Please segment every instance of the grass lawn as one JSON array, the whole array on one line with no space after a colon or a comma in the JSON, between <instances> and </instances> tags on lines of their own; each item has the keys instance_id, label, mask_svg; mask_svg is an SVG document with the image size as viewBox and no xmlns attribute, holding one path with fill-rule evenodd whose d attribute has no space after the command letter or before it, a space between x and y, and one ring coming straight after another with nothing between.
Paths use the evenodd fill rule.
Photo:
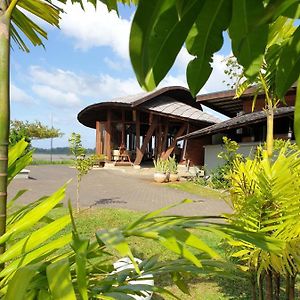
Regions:
<instances>
[{"instance_id":1,"label":"grass lawn","mask_svg":"<svg viewBox=\"0 0 300 300\"><path fill-rule=\"evenodd\" d=\"M191 295L189 296L181 292L177 287L170 284L170 279L165 277L155 278L155 283L170 290L182 299L190 300L241 299L251 299L247 293L248 287L247 283L241 280L227 279L223 279L207 275L200 275L198 278L191 279L190 286ZM96 231L102 228L108 228L119 227L132 221L142 215L141 213L120 209L112 209L107 208L103 209L88 209L80 213L75 215L78 232L87 237L92 237ZM135 256L142 259L154 255L159 255L161 260L168 260L176 257L175 255L160 245L153 241L134 237L129 239L129 243ZM212 234L205 232L196 232L212 247L222 252L222 248L220 245L220 239ZM66 213L66 209L61 208L55 213L55 218ZM167 296L162 297L158 295L154 295L152 300L171 299L175 299ZM70 228L65 229L70 231Z\"/></svg>"},{"instance_id":2,"label":"grass lawn","mask_svg":"<svg viewBox=\"0 0 300 300\"><path fill-rule=\"evenodd\" d=\"M219 190L211 189L213 188L203 186L189 181L185 181L181 182L169 183L167 185L171 188L172 188L184 191L193 194L209 199L212 199L223 200L227 197L227 193L223 191Z\"/></svg>"}]
</instances>

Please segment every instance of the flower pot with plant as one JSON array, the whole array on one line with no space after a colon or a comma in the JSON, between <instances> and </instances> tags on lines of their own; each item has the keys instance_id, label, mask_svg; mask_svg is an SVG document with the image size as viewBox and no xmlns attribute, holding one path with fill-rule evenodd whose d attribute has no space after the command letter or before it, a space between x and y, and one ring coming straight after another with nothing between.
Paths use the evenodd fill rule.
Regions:
<instances>
[{"instance_id":1,"label":"flower pot with plant","mask_svg":"<svg viewBox=\"0 0 300 300\"><path fill-rule=\"evenodd\" d=\"M172 155L174 156L168 158L167 162L169 175L169 180L170 182L174 182L178 180L179 179L178 172L178 163L176 162L175 155Z\"/></svg>"},{"instance_id":2,"label":"flower pot with plant","mask_svg":"<svg viewBox=\"0 0 300 300\"><path fill-rule=\"evenodd\" d=\"M168 176L167 171L167 160L164 160L159 157L155 160L154 161L153 159L154 165L155 170L154 177L155 182L162 183L166 181Z\"/></svg>"}]
</instances>

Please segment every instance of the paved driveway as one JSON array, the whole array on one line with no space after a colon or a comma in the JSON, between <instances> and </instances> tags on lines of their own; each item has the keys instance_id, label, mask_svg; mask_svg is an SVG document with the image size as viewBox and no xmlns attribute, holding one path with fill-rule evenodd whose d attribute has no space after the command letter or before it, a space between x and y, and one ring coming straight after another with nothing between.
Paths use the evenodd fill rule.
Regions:
<instances>
[{"instance_id":1,"label":"paved driveway","mask_svg":"<svg viewBox=\"0 0 300 300\"><path fill-rule=\"evenodd\" d=\"M80 196L81 207L106 207L123 208L140 211L151 211L179 201L186 198L193 199L195 203L182 205L168 211L171 213L185 215L216 215L230 211L229 207L221 200L212 200L202 199L195 195L173 189L163 185L154 183L151 175L134 172L124 172L118 169L114 170L110 169L98 169L92 171L84 177L81 183ZM30 190L23 195L20 202L27 203L44 195L49 195L71 178L73 178L72 182L68 185L66 201L69 197L75 204L76 192L76 173L75 169L65 166L30 166L31 173L30 174L31 179L16 179L9 185L9 198L13 197L17 191L25 188Z\"/></svg>"}]
</instances>

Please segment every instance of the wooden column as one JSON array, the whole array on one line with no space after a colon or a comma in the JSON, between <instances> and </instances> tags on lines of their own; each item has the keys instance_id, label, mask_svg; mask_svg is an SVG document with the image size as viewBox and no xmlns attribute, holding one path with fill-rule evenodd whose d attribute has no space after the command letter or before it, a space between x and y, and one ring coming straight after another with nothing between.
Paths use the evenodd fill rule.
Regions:
<instances>
[{"instance_id":1,"label":"wooden column","mask_svg":"<svg viewBox=\"0 0 300 300\"><path fill-rule=\"evenodd\" d=\"M108 160L111 161L112 157L111 140L112 131L111 124L111 110L108 110L107 113L106 131L106 137L105 141L106 145L106 155Z\"/></svg>"},{"instance_id":2,"label":"wooden column","mask_svg":"<svg viewBox=\"0 0 300 300\"><path fill-rule=\"evenodd\" d=\"M140 148L140 116L139 111L136 111L136 150Z\"/></svg>"},{"instance_id":3,"label":"wooden column","mask_svg":"<svg viewBox=\"0 0 300 300\"><path fill-rule=\"evenodd\" d=\"M168 159L168 158L172 152L173 152L177 142L177 138L180 136L182 136L185 131L187 127L187 124L183 124L178 131L175 136L174 139L171 144L162 156L161 158L164 159Z\"/></svg>"},{"instance_id":4,"label":"wooden column","mask_svg":"<svg viewBox=\"0 0 300 300\"><path fill-rule=\"evenodd\" d=\"M96 155L99 155L103 154L102 136L102 123L101 125L100 121L96 121Z\"/></svg>"},{"instance_id":5,"label":"wooden column","mask_svg":"<svg viewBox=\"0 0 300 300\"><path fill-rule=\"evenodd\" d=\"M162 153L162 131L163 133L162 128L162 120L163 119L159 118L158 130L157 137L157 156L160 157Z\"/></svg>"},{"instance_id":6,"label":"wooden column","mask_svg":"<svg viewBox=\"0 0 300 300\"><path fill-rule=\"evenodd\" d=\"M121 135L122 133L121 140L121 144L124 144L126 146L125 136L126 132L125 123L125 112L126 111L122 110L122 130Z\"/></svg>"},{"instance_id":7,"label":"wooden column","mask_svg":"<svg viewBox=\"0 0 300 300\"><path fill-rule=\"evenodd\" d=\"M162 156L166 150L167 146L168 139L168 135L169 125L168 120L166 120L166 123L164 127L163 134L162 149Z\"/></svg>"},{"instance_id":8,"label":"wooden column","mask_svg":"<svg viewBox=\"0 0 300 300\"><path fill-rule=\"evenodd\" d=\"M157 126L157 124L156 119L154 119L148 130L142 145L141 149L137 148L136 158L134 164L135 165L139 165L141 162L146 149L149 142Z\"/></svg>"}]
</instances>

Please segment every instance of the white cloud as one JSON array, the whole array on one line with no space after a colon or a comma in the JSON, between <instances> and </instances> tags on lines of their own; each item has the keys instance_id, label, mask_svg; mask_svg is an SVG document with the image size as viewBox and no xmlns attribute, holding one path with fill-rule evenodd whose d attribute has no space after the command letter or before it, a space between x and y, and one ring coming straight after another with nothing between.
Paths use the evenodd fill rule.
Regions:
<instances>
[{"instance_id":1,"label":"white cloud","mask_svg":"<svg viewBox=\"0 0 300 300\"><path fill-rule=\"evenodd\" d=\"M130 21L117 16L116 12L114 11L109 12L104 4L98 2L96 11L92 4L85 2L85 8L84 12L78 4L71 4L69 0L65 8L66 14L63 14L60 22L61 30L65 35L74 39L76 48L87 50L93 47L97 47L106 46L111 47L114 52L119 56L125 59L129 59L129 43Z\"/></svg>"},{"instance_id":2,"label":"white cloud","mask_svg":"<svg viewBox=\"0 0 300 300\"><path fill-rule=\"evenodd\" d=\"M185 76L185 74L184 73L176 76L170 75L170 74L165 77L159 85L160 89L161 87L172 86L179 86L188 87Z\"/></svg>"},{"instance_id":3,"label":"white cloud","mask_svg":"<svg viewBox=\"0 0 300 300\"><path fill-rule=\"evenodd\" d=\"M225 56L221 54L214 54L213 58L213 62L211 64L213 70L208 80L202 89L201 89L199 94L203 94L210 93L223 90L228 90L228 88L226 82L222 82L225 80L228 81L228 77L229 76L225 75L224 71L226 68L226 64L225 60L227 56Z\"/></svg>"},{"instance_id":4,"label":"white cloud","mask_svg":"<svg viewBox=\"0 0 300 300\"><path fill-rule=\"evenodd\" d=\"M10 87L11 99L13 102L19 102L29 104L34 102L33 98L23 90L18 87L12 83L11 83Z\"/></svg>"},{"instance_id":5,"label":"white cloud","mask_svg":"<svg viewBox=\"0 0 300 300\"><path fill-rule=\"evenodd\" d=\"M122 60L114 60L107 57L104 57L103 62L111 69L115 71L117 71L130 70L131 66L129 62L130 61Z\"/></svg>"},{"instance_id":6,"label":"white cloud","mask_svg":"<svg viewBox=\"0 0 300 300\"><path fill-rule=\"evenodd\" d=\"M78 104L80 103L80 99L92 102L109 99L120 96L142 92L135 78L122 79L113 77L107 74L102 74L98 76L86 75L78 75L71 71L59 69L50 70L46 70L38 66L32 66L30 69L30 76L33 83L33 91L42 97L46 99L51 103L56 103L59 93L66 102L59 102L60 105ZM51 97L55 97L55 99L51 99Z\"/></svg>"},{"instance_id":7,"label":"white cloud","mask_svg":"<svg viewBox=\"0 0 300 300\"><path fill-rule=\"evenodd\" d=\"M66 92L44 85L34 85L33 84L32 89L36 95L37 95L41 98L47 99L49 103L55 105L59 107L72 107L77 106L81 103L80 99L75 93L71 92Z\"/></svg>"},{"instance_id":8,"label":"white cloud","mask_svg":"<svg viewBox=\"0 0 300 300\"><path fill-rule=\"evenodd\" d=\"M194 57L191 55L190 55L185 47L182 47L176 59L174 66L174 67L179 70L177 71L181 71L185 72L187 66L190 60L191 61Z\"/></svg>"}]
</instances>

